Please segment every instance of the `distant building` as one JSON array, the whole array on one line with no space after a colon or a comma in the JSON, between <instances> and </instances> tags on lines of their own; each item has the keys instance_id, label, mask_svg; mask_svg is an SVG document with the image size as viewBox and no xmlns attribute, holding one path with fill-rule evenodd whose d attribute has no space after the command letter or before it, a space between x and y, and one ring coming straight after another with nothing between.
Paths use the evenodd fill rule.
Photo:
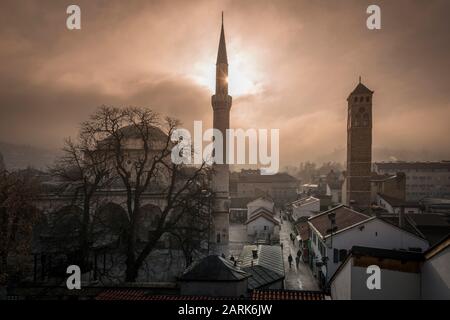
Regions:
<instances>
[{"instance_id":1,"label":"distant building","mask_svg":"<svg viewBox=\"0 0 450 320\"><path fill-rule=\"evenodd\" d=\"M383 194L377 194L375 201L376 205L384 209L389 213L396 214L400 214L403 209L403 213L422 213L421 205L417 202L409 202Z\"/></svg>"},{"instance_id":2,"label":"distant building","mask_svg":"<svg viewBox=\"0 0 450 320\"><path fill-rule=\"evenodd\" d=\"M326 181L328 188L330 191L331 199L331 203L335 205L341 203L342 203L342 188L343 180L340 179L340 175L335 172L332 170L327 174L326 179Z\"/></svg>"},{"instance_id":3,"label":"distant building","mask_svg":"<svg viewBox=\"0 0 450 320\"><path fill-rule=\"evenodd\" d=\"M427 240L421 237L419 233L403 229L380 218L363 214L343 205L340 205L330 210L309 218L308 222L311 231L310 242L310 265L314 274L319 280L319 282L323 285L329 280L336 270L341 262L346 258L347 254L351 247L356 245L400 250L425 251L429 246Z\"/></svg>"},{"instance_id":4,"label":"distant building","mask_svg":"<svg viewBox=\"0 0 450 320\"><path fill-rule=\"evenodd\" d=\"M319 192L319 186L318 184L314 184L308 183L306 184L302 184L300 190L301 193L305 195L309 195L316 194Z\"/></svg>"},{"instance_id":5,"label":"distant building","mask_svg":"<svg viewBox=\"0 0 450 320\"><path fill-rule=\"evenodd\" d=\"M348 104L347 141L347 166L345 182L345 194L343 194L343 203L347 205L354 203L360 208L369 207L371 203L371 184L370 186L372 159L372 97L374 92L369 89L360 82L347 99Z\"/></svg>"},{"instance_id":6,"label":"distant building","mask_svg":"<svg viewBox=\"0 0 450 320\"><path fill-rule=\"evenodd\" d=\"M450 199L450 161L441 161L439 162L380 162L374 163L374 171L380 174L395 174L398 172L403 172L406 176L406 200L411 201L417 201L429 197Z\"/></svg>"},{"instance_id":7,"label":"distant building","mask_svg":"<svg viewBox=\"0 0 450 320\"><path fill-rule=\"evenodd\" d=\"M424 209L422 209L426 212L433 213L441 213L445 214L450 215L450 199L436 198L425 198L419 201L419 202Z\"/></svg>"},{"instance_id":8,"label":"distant building","mask_svg":"<svg viewBox=\"0 0 450 320\"><path fill-rule=\"evenodd\" d=\"M249 219L257 210L262 208L267 210L273 216L275 213L274 203L270 198L266 197L260 197L248 203L247 204L247 218Z\"/></svg>"},{"instance_id":9,"label":"distant building","mask_svg":"<svg viewBox=\"0 0 450 320\"><path fill-rule=\"evenodd\" d=\"M450 300L450 268L449 264L450 258L450 235L443 240L424 253L419 253L366 247L354 246L347 257L330 280L331 298L338 300L417 300L421 299ZM368 274L366 269L373 264L380 268L380 289L370 290L367 285Z\"/></svg>"},{"instance_id":10,"label":"distant building","mask_svg":"<svg viewBox=\"0 0 450 320\"><path fill-rule=\"evenodd\" d=\"M249 238L249 242L253 242L262 241L269 244L279 242L279 238L280 224L275 215L274 203L268 197L261 197L247 204L247 221L245 222L247 230L247 234Z\"/></svg>"},{"instance_id":11,"label":"distant building","mask_svg":"<svg viewBox=\"0 0 450 320\"><path fill-rule=\"evenodd\" d=\"M371 203L376 203L377 195L380 194L388 195L389 197L404 201L406 198L406 177L404 173L400 172L395 174L384 174L382 175L374 173L373 172L370 180L371 186Z\"/></svg>"},{"instance_id":12,"label":"distant building","mask_svg":"<svg viewBox=\"0 0 450 320\"><path fill-rule=\"evenodd\" d=\"M320 200L314 197L310 196L309 197L303 198L295 201L290 204L289 207L292 213L292 217L296 220L297 220L301 217L309 217L314 215L320 212Z\"/></svg>"},{"instance_id":13,"label":"distant building","mask_svg":"<svg viewBox=\"0 0 450 320\"><path fill-rule=\"evenodd\" d=\"M273 200L277 206L282 206L297 199L297 195L299 186L299 180L286 173L278 173L274 175L261 175L260 170L241 170L241 172L235 172L230 175L230 193L231 199L240 198L254 199L258 197L268 196L273 199Z\"/></svg>"}]
</instances>

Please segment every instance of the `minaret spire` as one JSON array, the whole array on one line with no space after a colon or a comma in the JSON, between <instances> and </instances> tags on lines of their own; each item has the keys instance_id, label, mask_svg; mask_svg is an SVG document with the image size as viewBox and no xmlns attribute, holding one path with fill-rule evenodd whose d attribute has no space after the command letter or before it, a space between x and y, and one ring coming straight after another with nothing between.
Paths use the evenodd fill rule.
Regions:
<instances>
[{"instance_id":1,"label":"minaret spire","mask_svg":"<svg viewBox=\"0 0 450 320\"><path fill-rule=\"evenodd\" d=\"M223 15L223 11L222 14L222 22L220 38L219 47L218 52L216 65L217 64L223 63L228 65L227 56L226 46L225 39L224 28Z\"/></svg>"},{"instance_id":2,"label":"minaret spire","mask_svg":"<svg viewBox=\"0 0 450 320\"><path fill-rule=\"evenodd\" d=\"M222 11L222 21L219 45L217 56L216 71L216 87L215 94L211 97L211 101L213 110L213 128L220 132L222 137L222 147L219 143L214 146L215 153L214 160L214 173L212 179L212 188L214 195L214 201L212 211L214 229L212 232L210 240L217 245L216 252L228 255L229 221L229 171L227 143L227 131L230 127L230 111L232 103L232 98L228 93L228 64L224 30L223 13ZM222 152L215 151L222 149Z\"/></svg>"}]
</instances>

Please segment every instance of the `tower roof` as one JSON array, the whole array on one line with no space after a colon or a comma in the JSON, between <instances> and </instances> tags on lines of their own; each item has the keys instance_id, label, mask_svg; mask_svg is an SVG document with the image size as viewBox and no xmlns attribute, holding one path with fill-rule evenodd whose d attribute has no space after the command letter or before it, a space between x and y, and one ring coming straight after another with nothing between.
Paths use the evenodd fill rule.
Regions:
<instances>
[{"instance_id":1,"label":"tower roof","mask_svg":"<svg viewBox=\"0 0 450 320\"><path fill-rule=\"evenodd\" d=\"M357 86L355 88L350 95L361 94L373 94L373 91L372 91L365 86L365 85L360 82L359 82Z\"/></svg>"},{"instance_id":2,"label":"tower roof","mask_svg":"<svg viewBox=\"0 0 450 320\"><path fill-rule=\"evenodd\" d=\"M217 64L221 63L228 64L226 47L224 30L223 15L223 11L222 13L222 22L220 39L218 52L217 59Z\"/></svg>"}]
</instances>

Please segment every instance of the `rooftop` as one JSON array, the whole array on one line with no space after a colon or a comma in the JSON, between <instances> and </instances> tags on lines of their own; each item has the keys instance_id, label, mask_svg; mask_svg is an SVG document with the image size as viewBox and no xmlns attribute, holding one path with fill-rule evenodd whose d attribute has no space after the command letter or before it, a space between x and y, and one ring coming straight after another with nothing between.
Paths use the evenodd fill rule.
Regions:
<instances>
[{"instance_id":1,"label":"rooftop","mask_svg":"<svg viewBox=\"0 0 450 320\"><path fill-rule=\"evenodd\" d=\"M246 173L240 172L237 178L238 179L238 183L263 183L286 182L293 182L297 183L299 180L292 176L287 173L279 173L272 175L262 175L259 173L250 173L244 172ZM260 170L256 171L257 172Z\"/></svg>"},{"instance_id":2,"label":"rooftop","mask_svg":"<svg viewBox=\"0 0 450 320\"><path fill-rule=\"evenodd\" d=\"M329 214L335 213L335 222L333 232L334 233L338 232L372 218L370 216L360 213L348 207L343 205L338 206L308 219L308 222L320 233L323 238L331 234L331 223L329 218Z\"/></svg>"},{"instance_id":3,"label":"rooftop","mask_svg":"<svg viewBox=\"0 0 450 320\"><path fill-rule=\"evenodd\" d=\"M389 259L413 261L423 261L423 253L412 252L408 251L392 250L376 248L367 247L359 246L353 246L350 253L355 256L368 256L385 259Z\"/></svg>"},{"instance_id":4,"label":"rooftop","mask_svg":"<svg viewBox=\"0 0 450 320\"><path fill-rule=\"evenodd\" d=\"M310 196L309 197L303 198L295 201L290 204L295 207L299 207L304 205L316 202L321 200L314 197Z\"/></svg>"},{"instance_id":5,"label":"rooftop","mask_svg":"<svg viewBox=\"0 0 450 320\"><path fill-rule=\"evenodd\" d=\"M245 223L246 224L247 224L261 217L262 217L270 221L276 225L279 225L279 221L273 217L273 213L272 213L264 208L260 208L256 210L258 211L253 212L251 216Z\"/></svg>"},{"instance_id":6,"label":"rooftop","mask_svg":"<svg viewBox=\"0 0 450 320\"><path fill-rule=\"evenodd\" d=\"M417 202L411 201L407 201L393 197L384 194L380 194L378 195L382 198L392 206L395 207L420 207L420 204Z\"/></svg>"},{"instance_id":7,"label":"rooftop","mask_svg":"<svg viewBox=\"0 0 450 320\"><path fill-rule=\"evenodd\" d=\"M326 300L327 298L324 292L316 291L307 291L287 290L281 289L277 290L271 289L273 290L254 290L252 293L252 300Z\"/></svg>"},{"instance_id":8,"label":"rooftop","mask_svg":"<svg viewBox=\"0 0 450 320\"><path fill-rule=\"evenodd\" d=\"M251 276L251 275L242 270L238 267L233 265L235 264L229 260L228 260L216 255L210 255L192 264L183 274L179 279L181 281L240 281L247 278Z\"/></svg>"},{"instance_id":9,"label":"rooftop","mask_svg":"<svg viewBox=\"0 0 450 320\"><path fill-rule=\"evenodd\" d=\"M450 170L450 161L427 162L409 162L397 161L395 162L375 162L375 166L383 170L397 170L399 171L407 169L420 169L424 170L439 169L445 169Z\"/></svg>"}]
</instances>

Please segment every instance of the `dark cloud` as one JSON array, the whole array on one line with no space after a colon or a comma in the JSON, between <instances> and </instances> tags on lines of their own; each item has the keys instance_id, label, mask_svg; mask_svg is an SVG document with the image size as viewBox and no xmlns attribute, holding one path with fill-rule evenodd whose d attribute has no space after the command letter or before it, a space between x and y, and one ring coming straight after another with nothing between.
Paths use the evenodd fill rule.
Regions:
<instances>
[{"instance_id":1,"label":"dark cloud","mask_svg":"<svg viewBox=\"0 0 450 320\"><path fill-rule=\"evenodd\" d=\"M76 1L82 10L82 31L68 31L65 27L65 9L72 2L43 0L2 1L0 15L0 140L53 148L59 147L63 137L76 134L79 124L100 104L149 106L163 114L177 117L189 127L193 120L204 120L211 124L212 112L210 104L210 77L213 73L218 39L220 11L224 9L230 68L230 86L234 100L231 123L233 127L281 128L281 162L285 164L307 159L319 159L345 147L346 97L356 84L359 74L374 93L374 145L378 148L409 150L427 150L427 157L450 157L450 127L447 122L450 115L450 71L449 0L424 1L406 0L376 2L382 8L382 31L370 31L365 27L366 7L374 1L272 1L260 0L238 1Z\"/></svg>"}]
</instances>

